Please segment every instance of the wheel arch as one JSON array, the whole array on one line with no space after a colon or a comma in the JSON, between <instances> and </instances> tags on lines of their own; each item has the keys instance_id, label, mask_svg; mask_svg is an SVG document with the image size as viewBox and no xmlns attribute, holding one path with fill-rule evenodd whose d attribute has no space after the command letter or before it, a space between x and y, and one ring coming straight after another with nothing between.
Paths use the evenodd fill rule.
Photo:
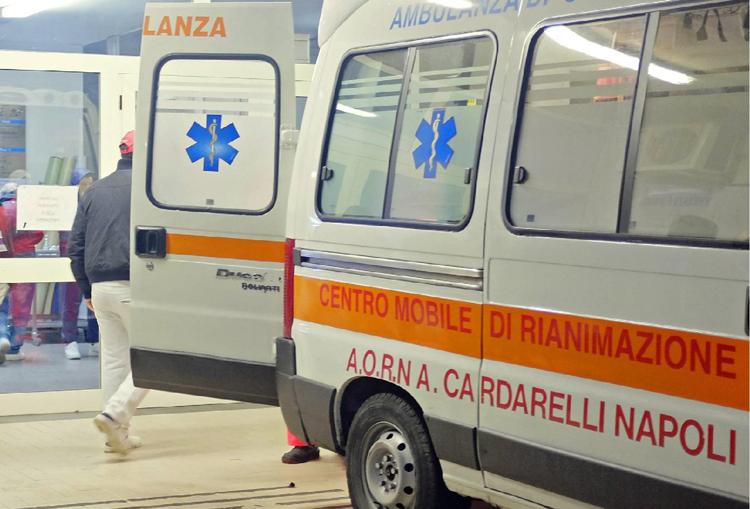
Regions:
<instances>
[{"instance_id":1,"label":"wheel arch","mask_svg":"<svg viewBox=\"0 0 750 509\"><path fill-rule=\"evenodd\" d=\"M355 377L346 382L339 391L336 406L336 426L338 437L338 443L342 451L346 449L349 431L356 412L368 398L381 393L390 393L398 396L411 405L424 422L425 417L422 407L408 391L393 383L381 379L370 377ZM425 423L425 429L429 435L429 430Z\"/></svg>"}]
</instances>

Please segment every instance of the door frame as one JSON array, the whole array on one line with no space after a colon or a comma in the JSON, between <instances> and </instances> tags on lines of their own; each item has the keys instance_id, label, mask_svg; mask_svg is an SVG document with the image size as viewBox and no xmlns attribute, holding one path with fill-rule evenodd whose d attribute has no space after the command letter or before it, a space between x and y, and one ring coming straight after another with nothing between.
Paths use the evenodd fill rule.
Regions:
<instances>
[{"instance_id":1,"label":"door frame","mask_svg":"<svg viewBox=\"0 0 750 509\"><path fill-rule=\"evenodd\" d=\"M123 132L134 127L134 114L127 115L121 108L120 96L128 91L134 94L137 82L128 76L138 76L140 58L127 56L97 55L18 51L0 51L4 70L54 71L95 73L99 75L100 99L99 107L100 129L99 137L101 178L114 171L118 158L116 147ZM97 411L102 407L102 390L98 389L0 394L0 416ZM56 258L20 259L0 259L0 282L74 282L67 257ZM166 393L154 393L146 401L146 406L155 407L192 405L222 402L217 400Z\"/></svg>"},{"instance_id":2,"label":"door frame","mask_svg":"<svg viewBox=\"0 0 750 509\"><path fill-rule=\"evenodd\" d=\"M0 51L4 70L23 70L97 73L99 77L100 97L99 111L101 128L99 137L101 178L114 171L119 157L115 148L123 132L135 128L135 96L137 92L140 57L132 56L97 55L47 52ZM103 396L101 388L92 389L0 394L0 417L4 416L95 411L101 408ZM67 257L53 258L0 259L0 282L60 283L74 281ZM153 391L144 402L144 407L167 407L227 403L223 400L158 391ZM295 64L295 97L307 97L312 78L313 64ZM134 108L131 113L126 108Z\"/></svg>"}]
</instances>

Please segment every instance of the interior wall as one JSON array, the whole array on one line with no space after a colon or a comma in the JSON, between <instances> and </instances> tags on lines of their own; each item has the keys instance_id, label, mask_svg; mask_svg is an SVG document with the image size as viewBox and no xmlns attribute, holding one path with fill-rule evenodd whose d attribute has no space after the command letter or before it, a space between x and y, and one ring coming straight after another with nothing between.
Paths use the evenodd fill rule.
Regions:
<instances>
[{"instance_id":1,"label":"interior wall","mask_svg":"<svg viewBox=\"0 0 750 509\"><path fill-rule=\"evenodd\" d=\"M26 105L26 170L30 173L29 181L35 183L43 182L49 158L55 155L66 157L74 156L78 158L77 166L86 167L87 162L82 141L83 123L82 109L84 100L83 89L83 74L70 72L24 71L2 70L0 74L0 104Z\"/></svg>"}]
</instances>

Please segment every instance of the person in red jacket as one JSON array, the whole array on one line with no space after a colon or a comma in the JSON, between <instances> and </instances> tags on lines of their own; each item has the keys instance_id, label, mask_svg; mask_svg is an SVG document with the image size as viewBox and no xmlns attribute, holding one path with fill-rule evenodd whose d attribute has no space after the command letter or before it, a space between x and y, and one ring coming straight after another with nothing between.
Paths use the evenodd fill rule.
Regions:
<instances>
[{"instance_id":1,"label":"person in red jacket","mask_svg":"<svg viewBox=\"0 0 750 509\"><path fill-rule=\"evenodd\" d=\"M3 186L2 193L3 199L0 217L0 229L5 239L11 239L5 244L12 246L10 257L31 257L35 255L35 246L42 241L44 235L43 231L28 231L18 230L16 222L17 212L17 183L8 183ZM20 351L22 341L28 337L30 332L28 329L31 315L31 306L33 301L36 285L32 283L10 283L10 309L16 336L19 341L13 341L5 360L23 360L23 355Z\"/></svg>"}]
</instances>

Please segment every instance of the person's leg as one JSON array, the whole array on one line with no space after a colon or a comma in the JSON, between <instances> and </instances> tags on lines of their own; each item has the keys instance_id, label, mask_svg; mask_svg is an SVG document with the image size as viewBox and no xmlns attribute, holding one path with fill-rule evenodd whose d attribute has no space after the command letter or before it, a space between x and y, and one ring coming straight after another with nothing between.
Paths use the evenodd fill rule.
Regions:
<instances>
[{"instance_id":1,"label":"person's leg","mask_svg":"<svg viewBox=\"0 0 750 509\"><path fill-rule=\"evenodd\" d=\"M10 336L10 332L8 327L9 309L9 299L6 297L8 288L6 283L0 283L0 364L5 363L7 352L11 349Z\"/></svg>"},{"instance_id":2,"label":"person's leg","mask_svg":"<svg viewBox=\"0 0 750 509\"><path fill-rule=\"evenodd\" d=\"M125 453L131 448L139 446L140 441L135 445L129 436L129 427L132 417L140 403L149 391L135 388L130 371L129 352L130 301L130 288L128 283L124 282L96 283L93 289L93 305L98 318L102 336L102 357L103 361L111 355L111 350L109 345L111 334L117 334L116 341L118 345L125 344L124 356L121 360L126 367L126 376L117 389L107 400L104 411L95 418L94 422L97 428L107 435L107 445L116 452ZM104 295L106 295L107 306L103 308L97 306L98 300L105 300ZM116 317L118 327L113 327L110 318Z\"/></svg>"},{"instance_id":3,"label":"person's leg","mask_svg":"<svg viewBox=\"0 0 750 509\"><path fill-rule=\"evenodd\" d=\"M64 351L66 358L70 360L76 360L81 358L81 355L78 344L78 318L81 301L81 293L76 283L67 283L62 286L61 290L62 312L62 326L61 335L63 340L66 345Z\"/></svg>"},{"instance_id":4,"label":"person's leg","mask_svg":"<svg viewBox=\"0 0 750 509\"><path fill-rule=\"evenodd\" d=\"M1 297L0 298L0 338L4 338L9 340L10 336L9 326L10 306L8 289L6 287L5 291L0 290ZM9 286L4 283L0 283L0 285Z\"/></svg>"},{"instance_id":5,"label":"person's leg","mask_svg":"<svg viewBox=\"0 0 750 509\"><path fill-rule=\"evenodd\" d=\"M126 427L130 426L130 421L138 406L148 392L147 390L136 388L133 383L130 362L130 302L131 298L129 282L113 282L114 291L117 296L115 305L122 324L126 331L128 346L127 360L128 370L128 375L120 385L115 393L106 403L105 412L121 425Z\"/></svg>"},{"instance_id":6,"label":"person's leg","mask_svg":"<svg viewBox=\"0 0 750 509\"><path fill-rule=\"evenodd\" d=\"M36 287L36 283L11 283L11 311L14 325L19 333L18 329L22 329L26 332L30 324L31 314L31 309Z\"/></svg>"},{"instance_id":7,"label":"person's leg","mask_svg":"<svg viewBox=\"0 0 750 509\"><path fill-rule=\"evenodd\" d=\"M292 446L292 449L285 453L282 457L282 462L286 464L299 464L318 459L320 454L317 446L310 444L294 435L291 431L287 430L287 437L288 445Z\"/></svg>"},{"instance_id":8,"label":"person's leg","mask_svg":"<svg viewBox=\"0 0 750 509\"><path fill-rule=\"evenodd\" d=\"M136 388L133 383L132 374L131 372L120 386L113 396L107 401L103 413L120 425L125 427L129 427L132 417L140 404L149 391L146 389Z\"/></svg>"},{"instance_id":9,"label":"person's leg","mask_svg":"<svg viewBox=\"0 0 750 509\"><path fill-rule=\"evenodd\" d=\"M77 342L78 338L78 319L82 296L79 288L76 283L65 283L61 292L62 302L62 329L61 333L63 341L66 343Z\"/></svg>"},{"instance_id":10,"label":"person's leg","mask_svg":"<svg viewBox=\"0 0 750 509\"><path fill-rule=\"evenodd\" d=\"M23 344L22 339L18 337L16 326L15 316L13 314L14 293L17 289L15 284L10 284L8 293L5 299L5 306L10 312L10 316L7 321L6 329L11 346L6 356L6 360L23 360L23 355L20 351Z\"/></svg>"},{"instance_id":11,"label":"person's leg","mask_svg":"<svg viewBox=\"0 0 750 509\"><path fill-rule=\"evenodd\" d=\"M14 344L11 353L18 353L25 339L31 339L31 329L29 329L31 318L31 309L34 299L34 294L36 290L36 283L11 283L10 288L10 311L13 316L13 325L15 328L17 344Z\"/></svg>"},{"instance_id":12,"label":"person's leg","mask_svg":"<svg viewBox=\"0 0 750 509\"><path fill-rule=\"evenodd\" d=\"M94 313L87 309L87 326L85 330L85 340L89 345L88 356L97 356L100 354L99 339L99 327Z\"/></svg>"},{"instance_id":13,"label":"person's leg","mask_svg":"<svg viewBox=\"0 0 750 509\"><path fill-rule=\"evenodd\" d=\"M98 319L102 342L100 351L102 368L102 388L105 403L111 398L126 378L130 370L128 331L123 322L120 315L121 306L120 302L121 296L117 288L110 283L95 283L92 288L92 302Z\"/></svg>"},{"instance_id":14,"label":"person's leg","mask_svg":"<svg viewBox=\"0 0 750 509\"><path fill-rule=\"evenodd\" d=\"M99 343L99 328L97 320L95 314L88 310L87 319L86 338L86 342L94 344Z\"/></svg>"}]
</instances>

